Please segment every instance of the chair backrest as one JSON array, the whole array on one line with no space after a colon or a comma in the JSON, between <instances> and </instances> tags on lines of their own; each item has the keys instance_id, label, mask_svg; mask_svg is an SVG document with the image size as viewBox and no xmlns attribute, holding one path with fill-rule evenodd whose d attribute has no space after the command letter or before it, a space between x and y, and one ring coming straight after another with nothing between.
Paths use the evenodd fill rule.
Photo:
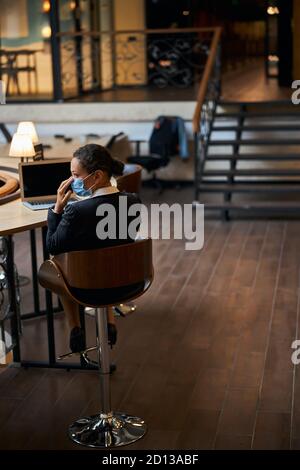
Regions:
<instances>
[{"instance_id":1,"label":"chair backrest","mask_svg":"<svg viewBox=\"0 0 300 470\"><path fill-rule=\"evenodd\" d=\"M56 255L53 259L60 269L68 285L73 288L86 289L106 289L122 287L142 282L150 285L153 277L152 252L152 239L144 239L127 244L106 248L82 251L75 251Z\"/></svg>"},{"instance_id":2,"label":"chair backrest","mask_svg":"<svg viewBox=\"0 0 300 470\"><path fill-rule=\"evenodd\" d=\"M139 193L141 185L141 176L142 166L135 164L125 164L123 174L116 178L117 182L117 186L120 191L124 191L130 193Z\"/></svg>"},{"instance_id":3,"label":"chair backrest","mask_svg":"<svg viewBox=\"0 0 300 470\"><path fill-rule=\"evenodd\" d=\"M149 146L151 154L155 154L159 155L164 158L178 154L179 146L178 148L179 143L178 128L177 124L176 117L170 116L159 116L155 121L154 127L150 137Z\"/></svg>"}]
</instances>

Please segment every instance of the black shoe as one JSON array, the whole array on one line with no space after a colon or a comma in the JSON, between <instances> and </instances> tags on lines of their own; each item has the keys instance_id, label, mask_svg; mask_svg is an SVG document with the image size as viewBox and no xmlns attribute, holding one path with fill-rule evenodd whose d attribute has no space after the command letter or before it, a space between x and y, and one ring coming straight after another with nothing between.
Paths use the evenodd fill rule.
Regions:
<instances>
[{"instance_id":1,"label":"black shoe","mask_svg":"<svg viewBox=\"0 0 300 470\"><path fill-rule=\"evenodd\" d=\"M85 339L83 330L79 327L74 327L71 331L69 344L70 348L73 353L78 353L84 350L85 348Z\"/></svg>"},{"instance_id":2,"label":"black shoe","mask_svg":"<svg viewBox=\"0 0 300 470\"><path fill-rule=\"evenodd\" d=\"M115 324L109 323L107 324L108 338L108 342L111 348L112 348L112 346L116 344L117 340L117 330Z\"/></svg>"}]
</instances>

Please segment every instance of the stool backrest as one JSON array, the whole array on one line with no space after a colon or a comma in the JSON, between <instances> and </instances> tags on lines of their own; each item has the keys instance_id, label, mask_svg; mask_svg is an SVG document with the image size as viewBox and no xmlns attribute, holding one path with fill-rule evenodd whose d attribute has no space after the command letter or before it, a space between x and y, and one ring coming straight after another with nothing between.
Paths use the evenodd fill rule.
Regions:
<instances>
[{"instance_id":1,"label":"stool backrest","mask_svg":"<svg viewBox=\"0 0 300 470\"><path fill-rule=\"evenodd\" d=\"M117 182L117 186L120 191L124 191L130 193L139 193L141 184L141 176L142 166L135 164L125 164L124 169L122 175L116 178Z\"/></svg>"},{"instance_id":2,"label":"stool backrest","mask_svg":"<svg viewBox=\"0 0 300 470\"><path fill-rule=\"evenodd\" d=\"M152 239L145 239L136 241L132 243L105 248L82 251L75 251L56 255L53 259L60 269L68 285L75 288L86 289L105 289L126 286L144 281L151 283L153 276L152 253Z\"/></svg>"}]
</instances>

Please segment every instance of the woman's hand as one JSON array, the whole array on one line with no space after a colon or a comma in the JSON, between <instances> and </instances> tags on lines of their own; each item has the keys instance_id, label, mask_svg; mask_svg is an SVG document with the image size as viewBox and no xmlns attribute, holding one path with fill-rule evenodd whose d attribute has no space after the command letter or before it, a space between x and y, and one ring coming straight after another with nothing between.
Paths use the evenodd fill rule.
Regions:
<instances>
[{"instance_id":1,"label":"woman's hand","mask_svg":"<svg viewBox=\"0 0 300 470\"><path fill-rule=\"evenodd\" d=\"M59 187L57 193L57 198L54 210L54 212L58 213L58 214L63 212L64 208L68 202L71 196L72 192L72 190L67 190L71 183L73 179L72 175L70 178L62 182Z\"/></svg>"}]
</instances>

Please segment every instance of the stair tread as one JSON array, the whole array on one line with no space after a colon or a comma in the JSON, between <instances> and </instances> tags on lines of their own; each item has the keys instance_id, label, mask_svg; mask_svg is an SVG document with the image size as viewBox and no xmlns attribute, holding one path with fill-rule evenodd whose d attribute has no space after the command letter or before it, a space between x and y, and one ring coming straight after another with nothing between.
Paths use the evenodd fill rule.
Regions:
<instances>
[{"instance_id":1,"label":"stair tread","mask_svg":"<svg viewBox=\"0 0 300 470\"><path fill-rule=\"evenodd\" d=\"M293 184L285 182L280 182L280 184L275 185L271 183L264 182L263 184L255 182L253 184L249 184L240 182L233 184L227 184L223 182L218 183L200 182L199 187L200 191L205 192L300 192L300 180L298 184Z\"/></svg>"},{"instance_id":2,"label":"stair tread","mask_svg":"<svg viewBox=\"0 0 300 470\"><path fill-rule=\"evenodd\" d=\"M219 154L214 154L208 155L206 161L212 160L229 160L233 159L238 160L278 160L282 161L293 160L300 160L300 153L298 154L243 154L239 155L235 154L223 154L217 155Z\"/></svg>"},{"instance_id":3,"label":"stair tread","mask_svg":"<svg viewBox=\"0 0 300 470\"><path fill-rule=\"evenodd\" d=\"M205 209L216 210L244 209L243 210L255 209L260 210L258 209L278 210L282 209L287 210L287 209L296 210L300 210L300 201L273 201L255 202L250 201L248 202L233 203L231 202L209 203L204 203Z\"/></svg>"},{"instance_id":4,"label":"stair tread","mask_svg":"<svg viewBox=\"0 0 300 470\"><path fill-rule=\"evenodd\" d=\"M300 169L281 169L275 168L277 169L239 169L231 170L225 169L209 170L205 170L202 172L202 176L228 176L232 175L239 176L249 175L258 176L262 175L279 176L300 176Z\"/></svg>"},{"instance_id":5,"label":"stair tread","mask_svg":"<svg viewBox=\"0 0 300 470\"><path fill-rule=\"evenodd\" d=\"M249 139L235 140L231 140L227 139L229 140L211 140L207 143L211 146L226 145L240 145L238 146L247 145L300 145L300 139L285 139L279 140L271 139L273 140L261 139Z\"/></svg>"},{"instance_id":6,"label":"stair tread","mask_svg":"<svg viewBox=\"0 0 300 470\"><path fill-rule=\"evenodd\" d=\"M290 100L284 99L272 100L250 101L240 101L224 100L220 99L217 103L218 106L241 106L245 105L250 106L268 106L272 107L277 106L287 106L294 107Z\"/></svg>"},{"instance_id":7,"label":"stair tread","mask_svg":"<svg viewBox=\"0 0 300 470\"><path fill-rule=\"evenodd\" d=\"M235 125L237 126L213 126L212 131L216 132L217 131L244 131L242 132L249 131L261 132L265 131L269 132L270 131L287 131L289 132L296 131L300 130L300 125L266 125L259 126L257 125L253 126L247 125L243 126L239 126Z\"/></svg>"},{"instance_id":8,"label":"stair tread","mask_svg":"<svg viewBox=\"0 0 300 470\"><path fill-rule=\"evenodd\" d=\"M289 112L291 113L284 112L280 112L280 111L276 113L274 112L269 111L271 112L257 112L259 113L251 112L232 112L228 113L224 112L215 114L215 118L237 118L241 117L246 118L258 118L260 117L273 119L276 118L292 118L296 117L296 118L300 119L300 113L298 112Z\"/></svg>"}]
</instances>

